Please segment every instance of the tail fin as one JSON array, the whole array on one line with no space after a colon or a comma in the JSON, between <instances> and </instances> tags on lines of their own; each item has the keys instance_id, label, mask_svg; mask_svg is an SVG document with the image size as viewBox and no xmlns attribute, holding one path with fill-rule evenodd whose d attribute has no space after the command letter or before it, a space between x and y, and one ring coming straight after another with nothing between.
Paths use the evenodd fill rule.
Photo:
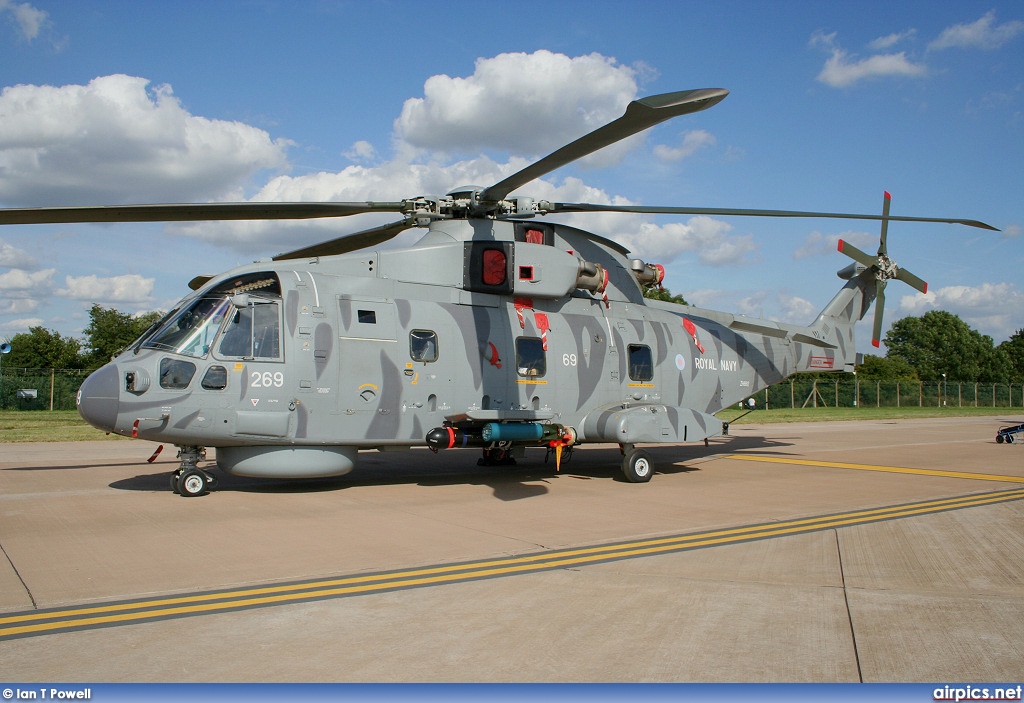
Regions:
<instances>
[{"instance_id":1,"label":"tail fin","mask_svg":"<svg viewBox=\"0 0 1024 703\"><path fill-rule=\"evenodd\" d=\"M838 272L839 276L848 280L847 284L838 292L819 314L811 328L813 337L829 341L835 348L835 361L831 369L852 371L857 360L854 324L865 317L876 297L877 289L875 277L873 271L855 263Z\"/></svg>"}]
</instances>

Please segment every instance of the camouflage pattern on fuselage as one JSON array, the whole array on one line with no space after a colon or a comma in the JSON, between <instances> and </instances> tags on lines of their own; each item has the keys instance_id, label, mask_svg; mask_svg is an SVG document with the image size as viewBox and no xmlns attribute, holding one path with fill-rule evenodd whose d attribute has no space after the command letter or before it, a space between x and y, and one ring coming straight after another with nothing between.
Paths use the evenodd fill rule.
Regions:
<instances>
[{"instance_id":1,"label":"camouflage pattern on fuselage","mask_svg":"<svg viewBox=\"0 0 1024 703\"><path fill-rule=\"evenodd\" d=\"M576 442L647 443L697 441L723 432L715 413L798 371L852 369L855 353L852 324L863 316L875 295L870 271L852 271L849 281L811 326L787 325L646 299L622 247L606 239L563 225L481 219L437 221L414 247L315 258L251 264L213 278L181 302L165 323L90 377L82 387L79 410L88 421L106 431L187 447L217 447L220 467L230 472L266 476L332 475L351 470L357 449L420 447L431 428L518 423L572 428ZM583 261L608 278L601 286L582 274Z\"/></svg>"}]
</instances>

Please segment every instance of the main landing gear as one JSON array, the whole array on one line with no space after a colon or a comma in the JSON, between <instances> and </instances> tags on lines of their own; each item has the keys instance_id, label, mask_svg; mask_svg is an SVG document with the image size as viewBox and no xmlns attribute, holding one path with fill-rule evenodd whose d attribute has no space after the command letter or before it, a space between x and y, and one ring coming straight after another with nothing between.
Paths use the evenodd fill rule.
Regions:
<instances>
[{"instance_id":1,"label":"main landing gear","mask_svg":"<svg viewBox=\"0 0 1024 703\"><path fill-rule=\"evenodd\" d=\"M183 446L179 448L178 457L181 461L178 469L171 474L170 483L172 491L184 497L193 497L205 494L216 480L212 475L198 467L198 463L205 460L205 447Z\"/></svg>"},{"instance_id":2,"label":"main landing gear","mask_svg":"<svg viewBox=\"0 0 1024 703\"><path fill-rule=\"evenodd\" d=\"M620 444L620 450L623 454L621 469L622 474L627 482L636 483L650 482L654 472L654 464L648 453L630 444Z\"/></svg>"}]
</instances>

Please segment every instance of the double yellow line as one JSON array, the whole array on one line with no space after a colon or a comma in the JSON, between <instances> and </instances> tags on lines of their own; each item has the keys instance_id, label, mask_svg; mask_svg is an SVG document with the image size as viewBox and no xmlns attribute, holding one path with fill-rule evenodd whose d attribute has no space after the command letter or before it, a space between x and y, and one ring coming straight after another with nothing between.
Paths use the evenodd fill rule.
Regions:
<instances>
[{"instance_id":1,"label":"double yellow line","mask_svg":"<svg viewBox=\"0 0 1024 703\"><path fill-rule=\"evenodd\" d=\"M542 552L502 558L369 574L157 598L0 615L0 639L6 639L248 609L515 575L771 538L1024 499L1024 489L1017 489L771 523L611 544Z\"/></svg>"},{"instance_id":2,"label":"double yellow line","mask_svg":"<svg viewBox=\"0 0 1024 703\"><path fill-rule=\"evenodd\" d=\"M758 462L831 468L850 469L879 472L979 480L1015 483L1024 483L1024 476L1000 475L966 472L900 467L806 460L787 457L772 457L734 454L722 457L726 459Z\"/></svg>"}]
</instances>

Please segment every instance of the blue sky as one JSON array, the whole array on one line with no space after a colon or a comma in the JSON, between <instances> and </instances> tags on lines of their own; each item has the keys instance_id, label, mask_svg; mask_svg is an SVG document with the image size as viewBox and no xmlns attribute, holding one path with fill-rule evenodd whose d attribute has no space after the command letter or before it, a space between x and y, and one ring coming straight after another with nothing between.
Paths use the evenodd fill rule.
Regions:
<instances>
[{"instance_id":1,"label":"blue sky","mask_svg":"<svg viewBox=\"0 0 1024 703\"><path fill-rule=\"evenodd\" d=\"M1024 167L1024 7L1018 2L518 2L285 1L191 2L65 2L0 0L0 207L231 200L391 200L493 182L618 115L635 97L694 88L727 87L730 97L710 110L664 123L638 138L550 174L519 192L558 201L879 213L885 189L893 194L893 214L975 218L1002 229L998 234L951 225L892 224L888 253L930 284L925 296L895 281L887 291L886 323L937 308L949 310L998 342L1024 326ZM132 313L168 308L186 292L189 279L380 222L370 216L312 224L78 225L0 227L0 337L39 325L78 337L94 302ZM570 223L621 241L645 259L666 264L668 288L705 307L808 324L839 287L835 272L850 261L834 250L839 236L870 252L877 246L877 224L835 220L657 217L600 214L568 217ZM871 352L869 321L858 326L858 348Z\"/></svg>"}]
</instances>

